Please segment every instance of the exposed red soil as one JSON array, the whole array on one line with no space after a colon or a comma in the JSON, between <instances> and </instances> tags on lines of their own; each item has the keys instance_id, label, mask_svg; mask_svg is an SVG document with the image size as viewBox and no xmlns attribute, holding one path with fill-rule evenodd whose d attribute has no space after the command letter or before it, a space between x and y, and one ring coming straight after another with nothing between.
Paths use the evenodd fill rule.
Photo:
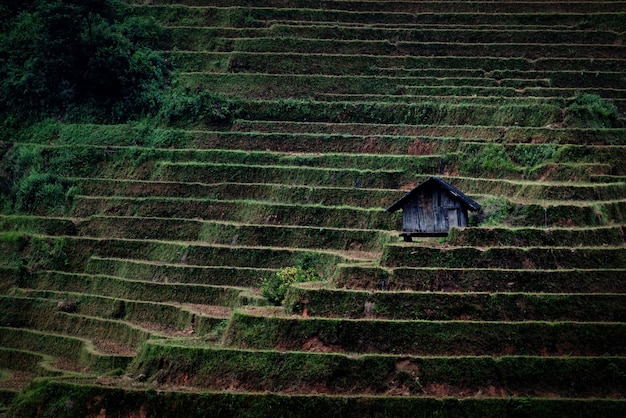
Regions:
<instances>
[{"instance_id":1,"label":"exposed red soil","mask_svg":"<svg viewBox=\"0 0 626 418\"><path fill-rule=\"evenodd\" d=\"M407 149L407 154L412 155L430 155L434 154L434 150L435 148L433 143L431 142L424 141L420 139L416 139Z\"/></svg>"},{"instance_id":2,"label":"exposed red soil","mask_svg":"<svg viewBox=\"0 0 626 418\"><path fill-rule=\"evenodd\" d=\"M171 337L184 337L189 336L193 333L190 327L188 330L182 330L173 326L150 322L136 322L135 324L142 328L152 332Z\"/></svg>"},{"instance_id":3,"label":"exposed red soil","mask_svg":"<svg viewBox=\"0 0 626 418\"><path fill-rule=\"evenodd\" d=\"M56 358L52 364L52 368L53 367L59 370L77 372L82 372L86 370L75 362L69 359L63 358Z\"/></svg>"},{"instance_id":4,"label":"exposed red soil","mask_svg":"<svg viewBox=\"0 0 626 418\"><path fill-rule=\"evenodd\" d=\"M452 397L461 399L466 398L512 398L532 396L544 398L561 398L561 394L549 391L533 389L529 392L514 391L495 385L489 385L473 387L462 387L436 382L424 384L417 394L406 385L390 381L388 389L382 394L373 388L362 390L356 393L349 388L338 390L330 388L323 384L314 382L304 383L295 382L290 386L264 392L287 394L315 394L352 395L358 394L367 395L401 396L445 398ZM138 378L130 376L114 377L98 377L94 383L103 386L127 389L144 389L153 388L165 392L183 392L200 393L208 390L229 393L260 392L253 382L246 382L235 376L227 376L211 380L209 385L200 383L195 376L187 373L180 373L175 376L168 376L167 380L160 384L140 382ZM612 399L619 399L624 395L619 393L603 394L603 398Z\"/></svg>"},{"instance_id":5,"label":"exposed red soil","mask_svg":"<svg viewBox=\"0 0 626 418\"><path fill-rule=\"evenodd\" d=\"M98 351L104 354L120 355L127 356L136 355L136 351L134 348L127 344L116 341L110 340L93 340L94 345Z\"/></svg>"},{"instance_id":6,"label":"exposed red soil","mask_svg":"<svg viewBox=\"0 0 626 418\"><path fill-rule=\"evenodd\" d=\"M338 352L342 352L345 350L340 346L330 345L326 344L320 340L317 336L316 336L309 339L304 342L301 348L302 351L311 352L322 352L326 353L331 352L337 353Z\"/></svg>"},{"instance_id":7,"label":"exposed red soil","mask_svg":"<svg viewBox=\"0 0 626 418\"><path fill-rule=\"evenodd\" d=\"M232 314L233 309L230 307L213 305L193 304L187 304L193 311L204 315L212 317L225 318L229 318Z\"/></svg>"},{"instance_id":8,"label":"exposed red soil","mask_svg":"<svg viewBox=\"0 0 626 418\"><path fill-rule=\"evenodd\" d=\"M0 380L0 388L5 389L22 390L37 376L33 373L23 371L11 370L9 379L4 380Z\"/></svg>"}]
</instances>

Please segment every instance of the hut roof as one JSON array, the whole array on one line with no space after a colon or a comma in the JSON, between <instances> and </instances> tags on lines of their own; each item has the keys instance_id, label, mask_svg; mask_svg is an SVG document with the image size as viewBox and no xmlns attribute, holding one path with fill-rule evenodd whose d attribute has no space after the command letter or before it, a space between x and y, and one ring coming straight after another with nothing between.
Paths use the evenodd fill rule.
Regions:
<instances>
[{"instance_id":1,"label":"hut roof","mask_svg":"<svg viewBox=\"0 0 626 418\"><path fill-rule=\"evenodd\" d=\"M469 209L473 211L479 210L482 206L448 183L437 177L430 177L425 180L386 209L389 212L394 212L403 207L405 202L411 198L419 189L431 183L435 183L455 197L464 205Z\"/></svg>"}]
</instances>

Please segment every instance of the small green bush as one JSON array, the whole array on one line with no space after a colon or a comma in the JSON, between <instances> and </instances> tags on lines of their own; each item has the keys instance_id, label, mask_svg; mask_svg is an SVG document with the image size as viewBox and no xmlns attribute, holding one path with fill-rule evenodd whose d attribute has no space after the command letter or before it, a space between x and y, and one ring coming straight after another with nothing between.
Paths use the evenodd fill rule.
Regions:
<instances>
[{"instance_id":1,"label":"small green bush","mask_svg":"<svg viewBox=\"0 0 626 418\"><path fill-rule=\"evenodd\" d=\"M504 171L513 171L520 170L513 163L503 146L499 144L489 144L485 146L473 146L467 147L467 151L463 153L459 158L460 162L460 172L468 174L479 174L485 176L489 176L498 175Z\"/></svg>"},{"instance_id":2,"label":"small green bush","mask_svg":"<svg viewBox=\"0 0 626 418\"><path fill-rule=\"evenodd\" d=\"M471 217L470 222L471 226L491 226L503 224L509 217L509 213L511 210L511 206L505 197L489 197L483 203L479 213Z\"/></svg>"},{"instance_id":3,"label":"small green bush","mask_svg":"<svg viewBox=\"0 0 626 418\"><path fill-rule=\"evenodd\" d=\"M55 174L43 173L33 173L20 181L16 194L16 201L15 208L17 212L52 214L62 214L67 206L73 199L77 190L75 187L71 187L69 183Z\"/></svg>"},{"instance_id":4,"label":"small green bush","mask_svg":"<svg viewBox=\"0 0 626 418\"><path fill-rule=\"evenodd\" d=\"M229 125L237 115L239 111L235 103L227 98L205 91L194 94L184 91L176 90L172 90L165 99L159 114L159 119L171 126L184 127L191 125L201 125L205 126L220 125Z\"/></svg>"},{"instance_id":5,"label":"small green bush","mask_svg":"<svg viewBox=\"0 0 626 418\"><path fill-rule=\"evenodd\" d=\"M261 287L262 295L272 303L277 306L281 305L284 299L290 285L297 283L320 281L320 277L313 269L309 268L306 269L300 266L284 267L267 277L262 278L261 283Z\"/></svg>"},{"instance_id":6,"label":"small green bush","mask_svg":"<svg viewBox=\"0 0 626 418\"><path fill-rule=\"evenodd\" d=\"M558 150L558 144L532 144L531 146L520 144L515 147L513 158L517 164L527 167L534 167L538 165L552 161Z\"/></svg>"},{"instance_id":7,"label":"small green bush","mask_svg":"<svg viewBox=\"0 0 626 418\"><path fill-rule=\"evenodd\" d=\"M152 19L134 15L132 7L117 0L87 1L83 0L33 0L18 2L4 2L0 8L0 52L3 61L0 67L0 124L14 128L49 117L67 121L120 122L155 111L158 107L161 93L169 82L170 65L160 50L166 46L166 32Z\"/></svg>"},{"instance_id":8,"label":"small green bush","mask_svg":"<svg viewBox=\"0 0 626 418\"><path fill-rule=\"evenodd\" d=\"M570 127L607 128L619 126L619 115L616 106L610 102L597 95L591 94L583 94L576 97L570 105L565 110L565 114L564 125Z\"/></svg>"}]
</instances>

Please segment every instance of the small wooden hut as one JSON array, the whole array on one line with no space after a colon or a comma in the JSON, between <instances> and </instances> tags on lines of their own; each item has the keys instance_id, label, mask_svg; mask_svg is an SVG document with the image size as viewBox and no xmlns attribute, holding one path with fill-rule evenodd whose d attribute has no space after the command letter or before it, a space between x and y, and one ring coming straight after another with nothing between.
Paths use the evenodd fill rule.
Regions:
<instances>
[{"instance_id":1,"label":"small wooden hut","mask_svg":"<svg viewBox=\"0 0 626 418\"><path fill-rule=\"evenodd\" d=\"M386 211L393 212L402 209L403 226L401 236L405 237L405 241L411 241L412 236L446 236L450 228L456 226L468 226L468 210L475 211L481 208L479 204L448 183L437 177L430 177L387 208Z\"/></svg>"}]
</instances>

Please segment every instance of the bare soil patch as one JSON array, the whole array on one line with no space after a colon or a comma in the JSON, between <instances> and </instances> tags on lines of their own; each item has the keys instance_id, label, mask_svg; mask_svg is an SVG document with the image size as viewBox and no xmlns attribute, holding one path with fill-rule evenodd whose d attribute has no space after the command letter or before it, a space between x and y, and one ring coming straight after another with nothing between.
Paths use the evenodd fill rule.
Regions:
<instances>
[{"instance_id":1,"label":"bare soil patch","mask_svg":"<svg viewBox=\"0 0 626 418\"><path fill-rule=\"evenodd\" d=\"M178 328L171 325L162 324L151 322L136 322L135 324L142 328L152 332L171 337L182 337L191 336L192 332L191 328L184 330Z\"/></svg>"},{"instance_id":2,"label":"bare soil patch","mask_svg":"<svg viewBox=\"0 0 626 418\"><path fill-rule=\"evenodd\" d=\"M12 370L8 370L9 378L4 380L0 380L0 388L5 389L21 390L27 386L36 376L34 373L22 371Z\"/></svg>"},{"instance_id":3,"label":"bare soil patch","mask_svg":"<svg viewBox=\"0 0 626 418\"><path fill-rule=\"evenodd\" d=\"M311 338L304 342L301 348L302 351L311 352L321 352L326 353L331 352L335 352L335 353L344 351L342 347L333 345L326 344L322 341L316 336Z\"/></svg>"},{"instance_id":4,"label":"bare soil patch","mask_svg":"<svg viewBox=\"0 0 626 418\"><path fill-rule=\"evenodd\" d=\"M93 343L98 351L104 354L119 355L130 356L138 354L134 348L127 344L112 340L94 340Z\"/></svg>"},{"instance_id":5,"label":"bare soil patch","mask_svg":"<svg viewBox=\"0 0 626 418\"><path fill-rule=\"evenodd\" d=\"M232 314L233 309L230 307L214 305L192 304L186 304L195 312L204 315L212 317L224 318L225 319L229 318Z\"/></svg>"}]
</instances>

